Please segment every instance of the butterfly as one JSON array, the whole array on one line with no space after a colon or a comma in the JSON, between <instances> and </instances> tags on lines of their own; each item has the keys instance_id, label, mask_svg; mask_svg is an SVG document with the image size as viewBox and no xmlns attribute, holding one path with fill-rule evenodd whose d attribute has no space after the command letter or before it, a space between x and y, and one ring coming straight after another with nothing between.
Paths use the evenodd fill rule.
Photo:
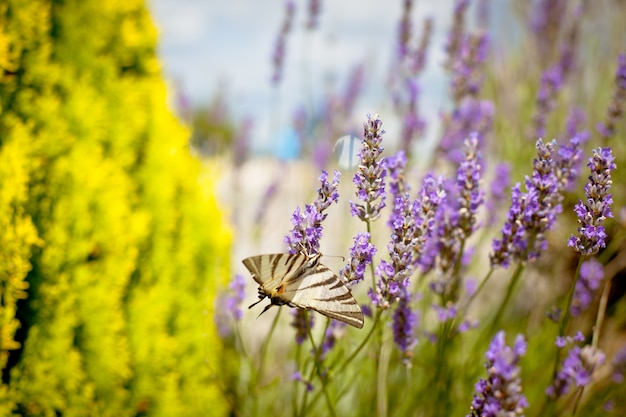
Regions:
<instances>
[{"instance_id":1,"label":"butterfly","mask_svg":"<svg viewBox=\"0 0 626 417\"><path fill-rule=\"evenodd\" d=\"M263 309L262 314L275 305L279 306L286 305L303 309L311 309L331 318L351 325L359 329L363 327L364 319L361 308L345 284L327 267L320 263L321 254L308 255L303 253L296 254L271 254L254 256L243 259L243 263L250 272L253 278L259 285L259 300L248 307L251 308L267 297L272 302Z\"/></svg>"}]
</instances>

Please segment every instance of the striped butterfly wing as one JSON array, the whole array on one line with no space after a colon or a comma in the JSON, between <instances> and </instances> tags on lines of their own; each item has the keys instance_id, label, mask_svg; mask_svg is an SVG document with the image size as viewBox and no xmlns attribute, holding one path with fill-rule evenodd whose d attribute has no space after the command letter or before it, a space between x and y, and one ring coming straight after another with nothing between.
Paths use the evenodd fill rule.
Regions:
<instances>
[{"instance_id":1,"label":"striped butterfly wing","mask_svg":"<svg viewBox=\"0 0 626 417\"><path fill-rule=\"evenodd\" d=\"M273 305L287 304L304 309L312 309L331 318L344 322L358 328L362 328L364 321L361 309L349 290L337 276L325 266L319 263L320 254L309 256L302 254L273 254L249 257L242 261L260 287L259 289L260 297L269 297Z\"/></svg>"},{"instance_id":2,"label":"striped butterfly wing","mask_svg":"<svg viewBox=\"0 0 626 417\"><path fill-rule=\"evenodd\" d=\"M297 282L287 284L284 293L287 297L291 299L291 303L297 307L314 310L333 319L349 324L359 329L363 327L364 321L362 310L346 285L328 267L318 263L314 268L305 270Z\"/></svg>"}]
</instances>

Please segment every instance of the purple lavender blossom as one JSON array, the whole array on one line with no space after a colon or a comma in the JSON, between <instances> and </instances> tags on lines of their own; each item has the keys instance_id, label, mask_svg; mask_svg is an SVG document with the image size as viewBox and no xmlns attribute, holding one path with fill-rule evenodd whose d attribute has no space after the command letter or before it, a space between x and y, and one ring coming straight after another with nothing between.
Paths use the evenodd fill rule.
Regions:
<instances>
[{"instance_id":1,"label":"purple lavender blossom","mask_svg":"<svg viewBox=\"0 0 626 417\"><path fill-rule=\"evenodd\" d=\"M291 0L287 0L285 4L285 17L275 45L275 48L272 56L273 68L273 73L271 79L271 83L274 85L278 85L282 79L286 45L286 38L291 30L294 14L295 16L295 3Z\"/></svg>"},{"instance_id":2,"label":"purple lavender blossom","mask_svg":"<svg viewBox=\"0 0 626 417\"><path fill-rule=\"evenodd\" d=\"M321 10L321 0L309 0L308 5L308 18L306 27L310 30L317 28L318 24L319 15Z\"/></svg>"},{"instance_id":3,"label":"purple lavender blossom","mask_svg":"<svg viewBox=\"0 0 626 417\"><path fill-rule=\"evenodd\" d=\"M452 68L453 64L456 60L458 52L460 48L465 30L465 18L466 12L469 6L469 0L456 0L454 10L452 27L449 33L445 49L447 55L447 59L444 67L448 69Z\"/></svg>"},{"instance_id":4,"label":"purple lavender blossom","mask_svg":"<svg viewBox=\"0 0 626 417\"><path fill-rule=\"evenodd\" d=\"M522 393L521 376L521 370L518 364L521 357L526 353L526 343L522 335L518 335L512 348L505 345L505 333L501 331L494 337L486 354L487 362L485 366L488 374L487 379L480 379L475 386L476 393L472 402L470 412L466 417L495 417L503 415L510 416L523 416L524 408L528 407L528 402Z\"/></svg>"},{"instance_id":5,"label":"purple lavender blossom","mask_svg":"<svg viewBox=\"0 0 626 417\"><path fill-rule=\"evenodd\" d=\"M289 234L285 237L284 241L290 247L290 253L304 252L308 254L318 253L322 234L322 221L328 216L324 212L333 202L337 202L339 195L337 189L339 182L340 173L335 171L332 183L328 183L328 174L323 170L319 178L321 185L318 189L318 195L313 204L307 204L302 212L298 206L294 212L291 219L293 227Z\"/></svg>"},{"instance_id":6,"label":"purple lavender blossom","mask_svg":"<svg viewBox=\"0 0 626 417\"><path fill-rule=\"evenodd\" d=\"M413 140L423 135L426 124L425 120L419 116L418 102L419 88L417 82L408 79L406 83L407 85L406 90L408 93L408 102L403 117L401 133L401 147L406 153L411 154Z\"/></svg>"},{"instance_id":7,"label":"purple lavender blossom","mask_svg":"<svg viewBox=\"0 0 626 417\"><path fill-rule=\"evenodd\" d=\"M624 112L624 104L626 101L626 53L621 53L618 58L618 65L615 77L615 88L611 103L610 103L603 123L598 124L597 129L605 141L614 136L617 122Z\"/></svg>"},{"instance_id":8,"label":"purple lavender blossom","mask_svg":"<svg viewBox=\"0 0 626 417\"><path fill-rule=\"evenodd\" d=\"M502 230L502 239L494 239L490 258L492 267L499 266L508 267L510 261L523 262L536 260L547 245L545 234L552 226L558 213L562 210L560 202L562 198L560 194L562 187L555 172L557 165L554 158L556 145L555 141L545 144L539 139L536 146L538 155L533 162L534 169L532 176L525 179L526 193L522 193L519 184L512 188L512 203Z\"/></svg>"},{"instance_id":9,"label":"purple lavender blossom","mask_svg":"<svg viewBox=\"0 0 626 417\"><path fill-rule=\"evenodd\" d=\"M475 229L477 212L484 200L483 193L480 189L479 183L481 178L481 163L478 148L477 134L473 134L464 142L465 154L465 160L459 165L455 182L450 184L446 200L440 205L435 217L436 226L432 240L434 244L428 246L429 255L425 258L434 261L432 265L438 267L438 279L430 286L439 295L445 295L447 299L456 300L460 284L458 274L454 274L456 267L462 260L464 243L471 235ZM426 264L422 263L423 269Z\"/></svg>"},{"instance_id":10,"label":"purple lavender blossom","mask_svg":"<svg viewBox=\"0 0 626 417\"><path fill-rule=\"evenodd\" d=\"M546 132L547 116L553 111L556 104L556 98L563 85L563 77L560 65L554 65L546 70L542 75L539 89L537 93L536 100L535 115L533 118L534 129L530 133L530 138L545 138Z\"/></svg>"},{"instance_id":11,"label":"purple lavender blossom","mask_svg":"<svg viewBox=\"0 0 626 417\"><path fill-rule=\"evenodd\" d=\"M568 241L568 246L573 247L575 251L583 255L593 255L606 245L605 240L607 236L603 224L606 219L612 217L611 206L613 202L612 195L608 193L612 183L610 172L616 168L615 159L610 148L600 148L594 150L588 166L591 171L589 181L585 186L586 202L580 200L574 209L578 217L579 227L579 236L572 235Z\"/></svg>"},{"instance_id":12,"label":"purple lavender blossom","mask_svg":"<svg viewBox=\"0 0 626 417\"><path fill-rule=\"evenodd\" d=\"M597 291L600 287L601 282L604 277L603 265L594 259L590 259L582 264L580 268L580 276L576 283L575 290L570 310L571 316L578 316L588 308L593 300Z\"/></svg>"},{"instance_id":13,"label":"purple lavender blossom","mask_svg":"<svg viewBox=\"0 0 626 417\"><path fill-rule=\"evenodd\" d=\"M307 338L309 329L313 328L314 322L314 314L308 314L307 310L299 309L292 309L291 312L293 319L291 326L295 329L296 333L295 337L296 339L296 344L301 345Z\"/></svg>"},{"instance_id":14,"label":"purple lavender blossom","mask_svg":"<svg viewBox=\"0 0 626 417\"><path fill-rule=\"evenodd\" d=\"M314 388L311 382L305 380L300 371L297 371L292 374L291 379L295 381L299 381L305 384L306 388L307 391L311 392Z\"/></svg>"},{"instance_id":15,"label":"purple lavender blossom","mask_svg":"<svg viewBox=\"0 0 626 417\"><path fill-rule=\"evenodd\" d=\"M486 211L489 213L497 213L501 202L505 199L506 191L510 184L511 168L509 163L504 162L499 164L495 168L494 177L489 190L489 197L486 202ZM491 214L487 220L487 224L491 226L497 221L498 217Z\"/></svg>"},{"instance_id":16,"label":"purple lavender blossom","mask_svg":"<svg viewBox=\"0 0 626 417\"><path fill-rule=\"evenodd\" d=\"M401 295L393 315L392 327L394 336L394 341L403 355L403 362L406 366L410 366L410 360L412 356L412 350L417 341L414 334L414 330L418 317L416 313L412 311L410 304L411 298L409 293L405 288L405 293Z\"/></svg>"},{"instance_id":17,"label":"purple lavender blossom","mask_svg":"<svg viewBox=\"0 0 626 417\"><path fill-rule=\"evenodd\" d=\"M530 27L535 36L538 50L540 54L541 61L545 64L549 59L555 49L558 40L559 32L567 6L567 0L540 0L534 3L534 7L531 14L530 21Z\"/></svg>"},{"instance_id":18,"label":"purple lavender blossom","mask_svg":"<svg viewBox=\"0 0 626 417\"><path fill-rule=\"evenodd\" d=\"M373 257L376 253L376 249L370 241L370 234L359 232L354 238L354 244L350 249L350 259L347 265L342 268L339 272L339 277L343 279L346 282L357 283L363 280L366 267L373 262Z\"/></svg>"},{"instance_id":19,"label":"purple lavender blossom","mask_svg":"<svg viewBox=\"0 0 626 417\"><path fill-rule=\"evenodd\" d=\"M582 159L582 146L586 141L583 134L580 136L573 136L567 144L561 146L558 151L558 157L556 161L556 166L555 173L557 177L559 191L568 190L574 185L578 176ZM560 203L563 196L559 193L558 203Z\"/></svg>"},{"instance_id":20,"label":"purple lavender blossom","mask_svg":"<svg viewBox=\"0 0 626 417\"><path fill-rule=\"evenodd\" d=\"M571 348L552 384L546 390L546 394L553 399L561 396L567 393L573 385L579 387L583 387L589 384L593 373L596 367L604 363L605 359L604 353L588 345L582 348L575 346Z\"/></svg>"},{"instance_id":21,"label":"purple lavender blossom","mask_svg":"<svg viewBox=\"0 0 626 417\"><path fill-rule=\"evenodd\" d=\"M614 355L612 362L613 369L612 376L612 380L616 383L623 383L625 379L626 375L626 344Z\"/></svg>"},{"instance_id":22,"label":"purple lavender blossom","mask_svg":"<svg viewBox=\"0 0 626 417\"><path fill-rule=\"evenodd\" d=\"M483 80L482 67L486 59L488 46L488 39L485 33L463 36L460 49L457 53L457 58L454 62L452 68L451 91L455 103L460 103L463 98L468 97L476 97L480 91Z\"/></svg>"},{"instance_id":23,"label":"purple lavender blossom","mask_svg":"<svg viewBox=\"0 0 626 417\"><path fill-rule=\"evenodd\" d=\"M460 102L451 115L444 115L443 124L444 131L439 146L449 160L456 164L460 163L464 160L463 147L463 143L467 137L474 132L478 134L478 145L481 149L485 137L492 127L492 123L495 111L493 103L487 100L478 100L470 97L466 97Z\"/></svg>"},{"instance_id":24,"label":"purple lavender blossom","mask_svg":"<svg viewBox=\"0 0 626 417\"><path fill-rule=\"evenodd\" d=\"M383 150L380 146L384 132L382 129L382 122L378 116L373 117L368 114L366 123L364 121L364 137L359 154L361 162L357 171L354 176L353 181L357 189L356 194L357 198L364 203L355 203L350 200L351 211L352 215L358 217L363 221L368 223L375 220L380 217L380 213L385 204L385 181L386 171L380 157Z\"/></svg>"},{"instance_id":25,"label":"purple lavender blossom","mask_svg":"<svg viewBox=\"0 0 626 417\"><path fill-rule=\"evenodd\" d=\"M240 274L235 274L228 287L228 291L221 296L218 300L218 302L221 307L219 310L220 314L217 314L215 320L218 328L218 332L222 338L229 336L232 332L232 320L238 321L242 319L243 313L240 307L245 298L245 278Z\"/></svg>"},{"instance_id":26,"label":"purple lavender blossom","mask_svg":"<svg viewBox=\"0 0 626 417\"><path fill-rule=\"evenodd\" d=\"M382 260L376 269L376 275L378 279L375 289L371 289L369 294L372 301L378 308L385 309L389 308L390 304L398 300L399 295L407 285L407 280L418 265L427 237L431 235L434 225L434 217L438 207L445 197L441 178L436 179L429 175L423 179L422 187L416 200L411 200L407 194L397 197L388 224L392 230L391 235L391 240L387 247L390 257L390 262Z\"/></svg>"},{"instance_id":27,"label":"purple lavender blossom","mask_svg":"<svg viewBox=\"0 0 626 417\"><path fill-rule=\"evenodd\" d=\"M401 60L407 55L409 48L409 43L411 39L412 31L411 12L412 4L413 4L412 0L403 0L403 10L401 19L399 24L398 33L398 42L397 55L399 60Z\"/></svg>"},{"instance_id":28,"label":"purple lavender blossom","mask_svg":"<svg viewBox=\"0 0 626 417\"><path fill-rule=\"evenodd\" d=\"M410 191L409 186L404 180L404 174L407 163L407 158L404 151L400 150L393 156L385 158L385 166L386 170L389 175L389 191L394 202L399 197Z\"/></svg>"},{"instance_id":29,"label":"purple lavender blossom","mask_svg":"<svg viewBox=\"0 0 626 417\"><path fill-rule=\"evenodd\" d=\"M420 38L418 46L412 55L411 72L414 76L420 73L425 67L428 48L432 34L434 24L433 23L433 18L429 17L424 20L424 24Z\"/></svg>"},{"instance_id":30,"label":"purple lavender blossom","mask_svg":"<svg viewBox=\"0 0 626 417\"><path fill-rule=\"evenodd\" d=\"M321 357L324 358L327 354L335 345L338 339L343 335L346 325L345 323L335 320L331 320L326 330L325 336L322 343L321 348Z\"/></svg>"},{"instance_id":31,"label":"purple lavender blossom","mask_svg":"<svg viewBox=\"0 0 626 417\"><path fill-rule=\"evenodd\" d=\"M582 129L587 121L587 117L585 111L581 108L577 106L573 106L568 113L567 120L566 118L565 138L572 138L577 136L582 143L586 143L588 140L590 135L588 131Z\"/></svg>"}]
</instances>

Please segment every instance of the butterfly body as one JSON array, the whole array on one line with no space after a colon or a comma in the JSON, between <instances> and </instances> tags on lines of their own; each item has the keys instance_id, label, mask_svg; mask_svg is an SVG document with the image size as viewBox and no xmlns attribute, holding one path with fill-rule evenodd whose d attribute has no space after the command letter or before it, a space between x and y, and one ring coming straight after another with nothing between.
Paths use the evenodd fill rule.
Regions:
<instances>
[{"instance_id":1,"label":"butterfly body","mask_svg":"<svg viewBox=\"0 0 626 417\"><path fill-rule=\"evenodd\" d=\"M255 256L244 259L243 263L252 275L254 280L259 284L259 301L250 306L251 307L268 297L271 303L264 309L262 313L274 305L286 305L303 309L310 309L358 328L363 328L363 315L360 307L344 283L327 267L320 263L321 254L308 255L301 253L297 254L272 254Z\"/></svg>"}]
</instances>

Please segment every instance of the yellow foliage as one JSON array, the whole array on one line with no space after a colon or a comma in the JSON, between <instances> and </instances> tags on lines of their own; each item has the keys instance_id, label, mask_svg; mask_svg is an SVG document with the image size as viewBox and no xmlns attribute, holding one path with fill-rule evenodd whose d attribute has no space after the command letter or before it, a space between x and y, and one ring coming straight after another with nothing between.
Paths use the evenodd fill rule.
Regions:
<instances>
[{"instance_id":1,"label":"yellow foliage","mask_svg":"<svg viewBox=\"0 0 626 417\"><path fill-rule=\"evenodd\" d=\"M0 415L16 413L47 416L202 415L224 415L226 403L213 378L219 370L220 345L211 319L205 316L211 312L217 286L228 277L230 236L215 199L212 179L207 177L199 161L190 156L187 131L166 107L166 92L154 53L156 35L142 0L103 2L92 0L58 2L11 0L0 6L0 67L16 69L0 76L0 268L2 307L0 316L1 362L5 384L0 385Z\"/></svg>"}]
</instances>

